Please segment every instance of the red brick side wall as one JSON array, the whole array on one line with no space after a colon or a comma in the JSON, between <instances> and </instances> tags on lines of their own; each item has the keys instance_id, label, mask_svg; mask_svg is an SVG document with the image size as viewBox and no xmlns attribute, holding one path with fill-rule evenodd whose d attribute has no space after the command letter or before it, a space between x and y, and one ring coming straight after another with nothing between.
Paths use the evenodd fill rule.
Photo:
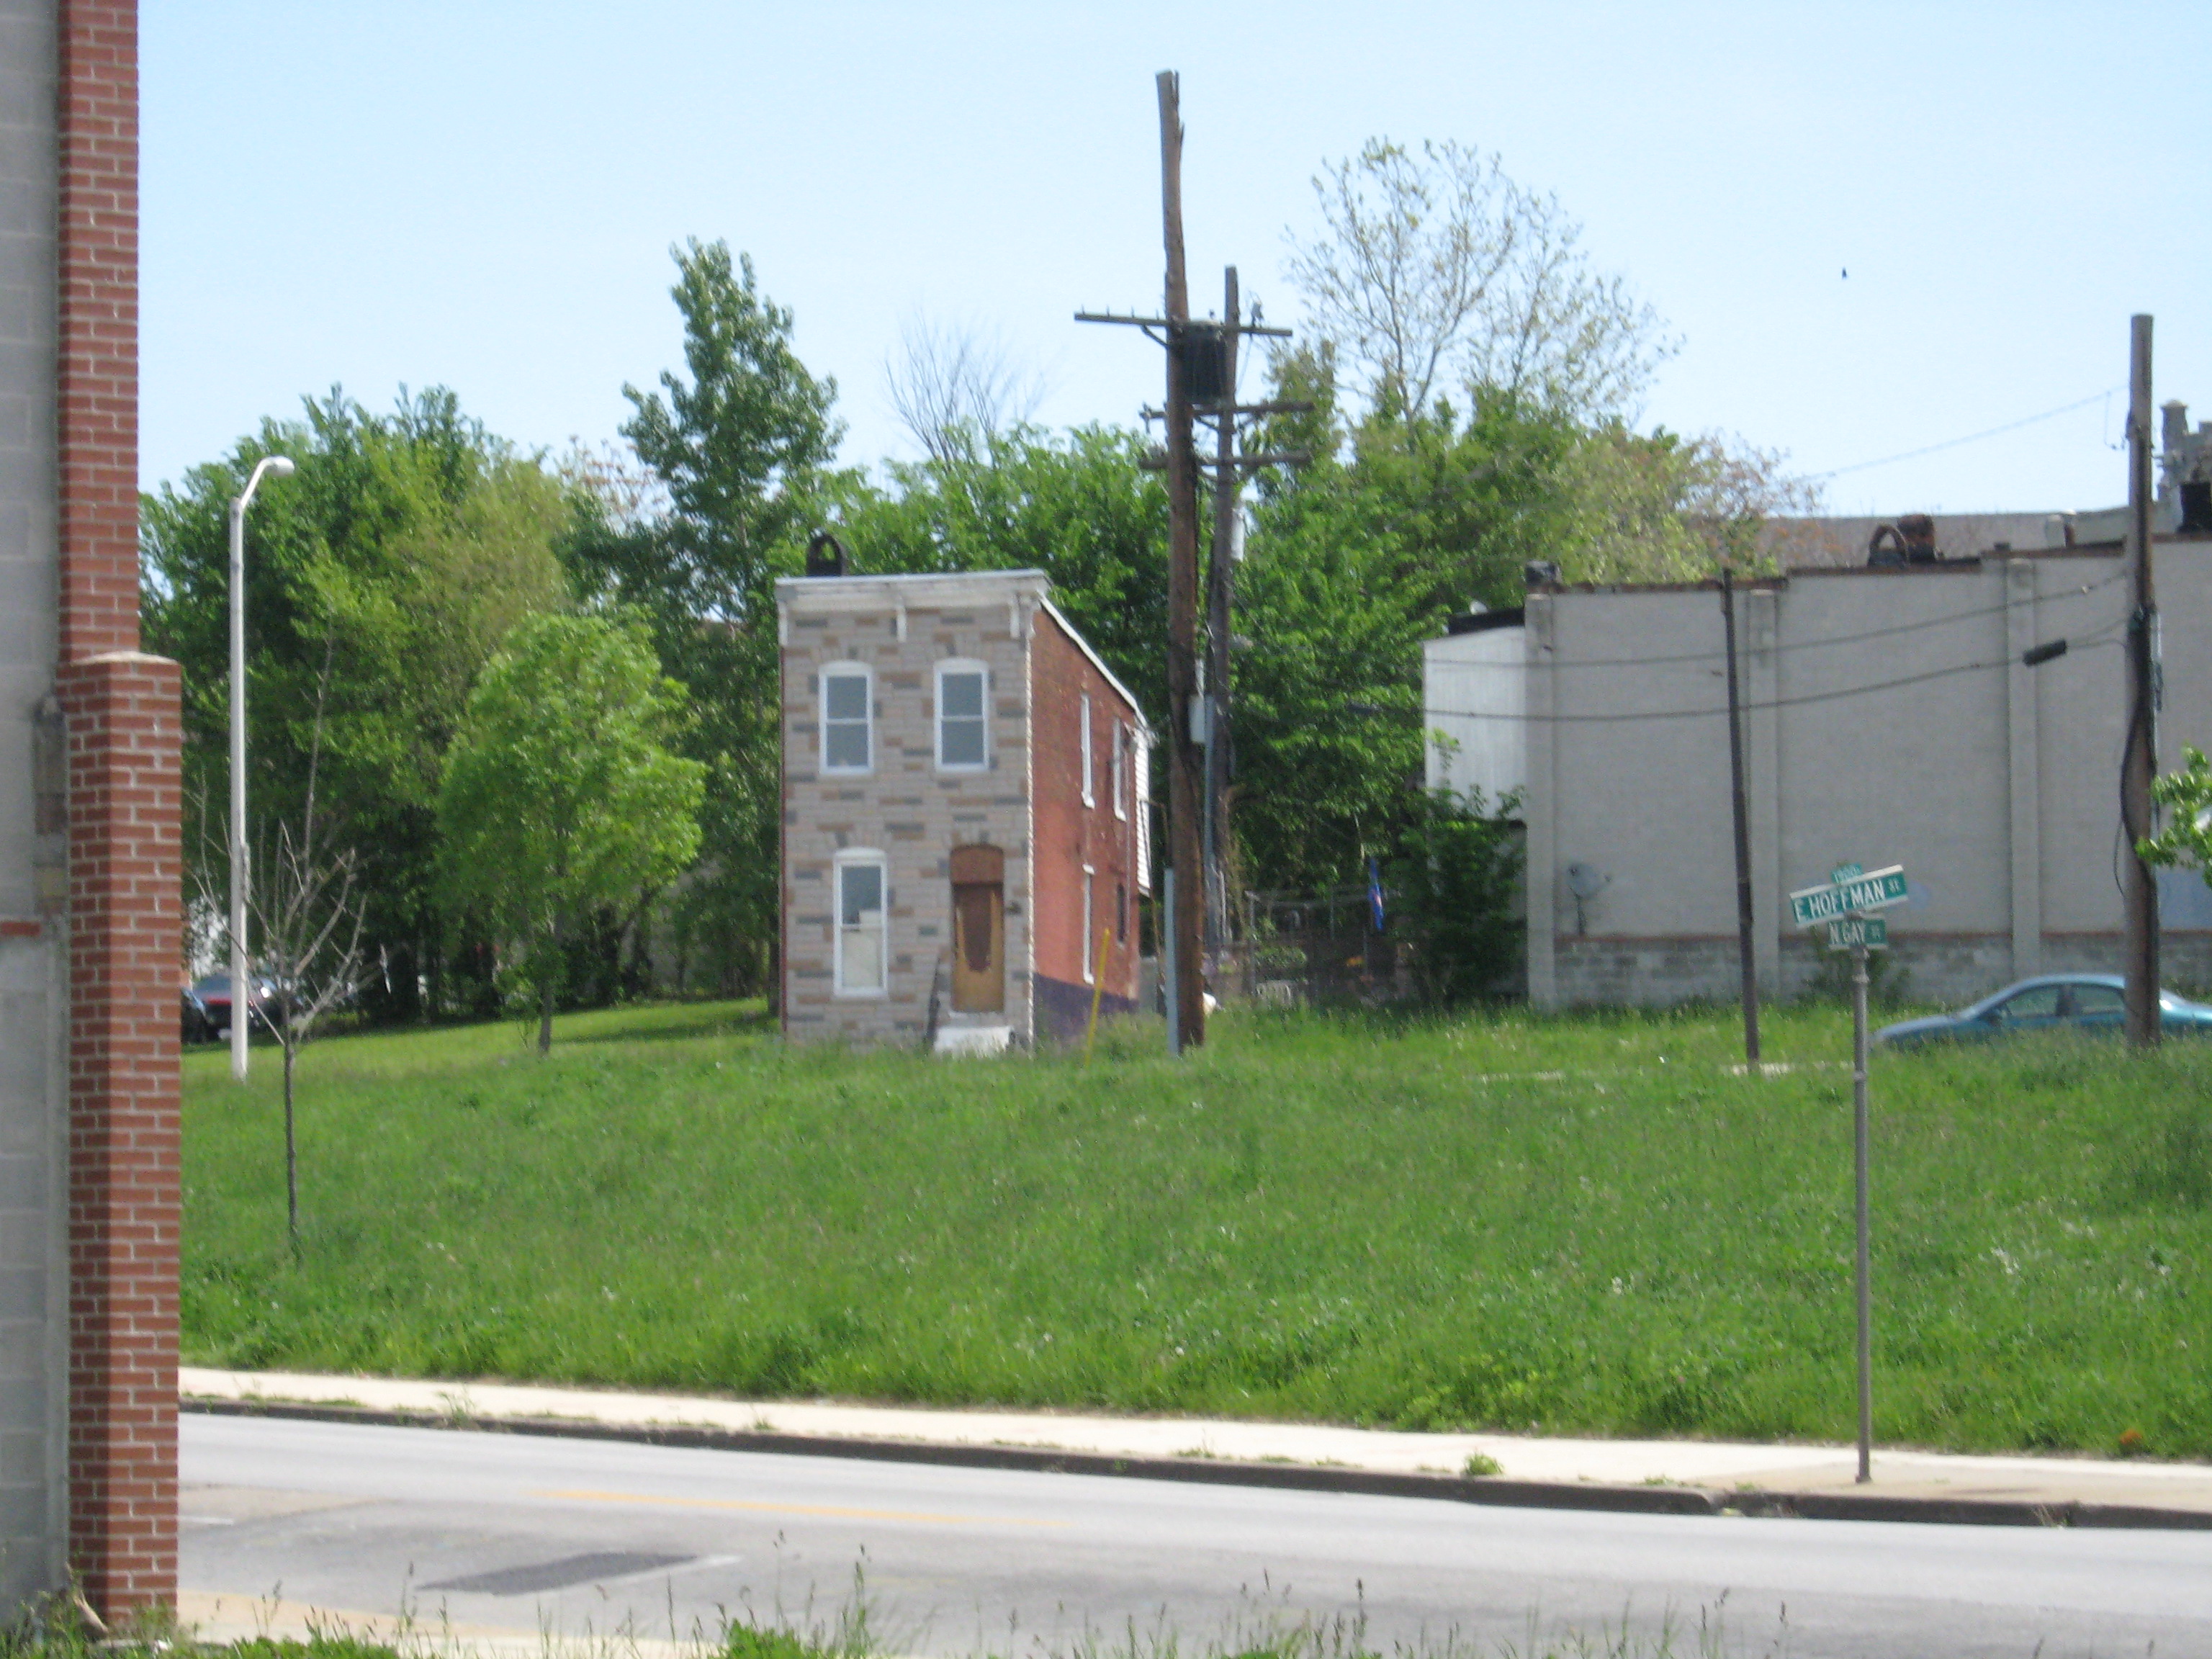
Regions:
<instances>
[{"instance_id":1,"label":"red brick side wall","mask_svg":"<svg viewBox=\"0 0 2212 1659\"><path fill-rule=\"evenodd\" d=\"M86 1595L104 1617L174 1602L176 1577L176 1380L179 1192L177 989L181 929L177 665L137 654L137 13L134 0L58 0L58 270L56 410L60 556L59 692L69 729L69 1558Z\"/></svg>"},{"instance_id":2,"label":"red brick side wall","mask_svg":"<svg viewBox=\"0 0 2212 1659\"><path fill-rule=\"evenodd\" d=\"M69 1102L70 1558L88 1599L104 1616L174 1600L176 1574L178 1265L180 1200L177 992L181 931L179 678L175 663L134 653L110 653L63 665L59 688L68 722L70 769Z\"/></svg>"},{"instance_id":3,"label":"red brick side wall","mask_svg":"<svg viewBox=\"0 0 2212 1659\"><path fill-rule=\"evenodd\" d=\"M62 552L60 657L64 661L137 647L137 7L132 0L58 0L58 370L59 528Z\"/></svg>"},{"instance_id":4,"label":"red brick side wall","mask_svg":"<svg viewBox=\"0 0 2212 1659\"><path fill-rule=\"evenodd\" d=\"M1112 795L1112 749L1121 729L1134 729L1139 717L1048 612L1036 618L1032 665L1032 749L1036 975L1090 992L1083 976L1085 950L1096 960L1098 929L1114 921L1117 886L1127 905L1126 933L1111 946L1102 985L1106 997L1133 1001L1138 991L1139 940L1136 922L1136 819L1115 816ZM1082 693L1091 694L1094 805L1083 804L1081 770ZM1081 941L1083 866L1094 869L1095 909L1091 939Z\"/></svg>"}]
</instances>

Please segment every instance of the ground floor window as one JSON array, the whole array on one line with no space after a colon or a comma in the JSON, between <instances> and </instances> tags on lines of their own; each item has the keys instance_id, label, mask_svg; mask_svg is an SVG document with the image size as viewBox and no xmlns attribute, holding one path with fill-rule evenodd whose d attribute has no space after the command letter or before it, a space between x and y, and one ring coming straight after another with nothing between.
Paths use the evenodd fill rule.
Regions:
<instances>
[{"instance_id":1,"label":"ground floor window","mask_svg":"<svg viewBox=\"0 0 2212 1659\"><path fill-rule=\"evenodd\" d=\"M1094 940L1095 920L1095 872L1091 866L1085 866L1083 872L1083 895L1081 948L1083 983L1091 984L1095 979L1094 954L1097 947Z\"/></svg>"},{"instance_id":2,"label":"ground floor window","mask_svg":"<svg viewBox=\"0 0 2212 1659\"><path fill-rule=\"evenodd\" d=\"M887 944L886 937L887 887L885 866L881 854L870 852L840 854L836 867L836 903L835 981L839 994L859 995L881 994L886 988Z\"/></svg>"}]
</instances>

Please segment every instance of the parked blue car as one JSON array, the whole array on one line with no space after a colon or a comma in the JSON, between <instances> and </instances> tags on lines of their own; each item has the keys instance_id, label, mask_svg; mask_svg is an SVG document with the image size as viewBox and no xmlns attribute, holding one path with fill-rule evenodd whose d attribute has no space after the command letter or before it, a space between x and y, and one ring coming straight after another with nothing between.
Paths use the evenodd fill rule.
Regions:
<instances>
[{"instance_id":1,"label":"parked blue car","mask_svg":"<svg viewBox=\"0 0 2212 1659\"><path fill-rule=\"evenodd\" d=\"M1875 1034L1877 1042L1902 1048L1942 1041L1983 1041L2026 1031L2061 1029L2080 1031L2119 1031L2124 1024L2124 980L2117 975L2058 975L2022 980L1959 1012L1891 1024ZM2160 990L2162 1030L2168 1036L2212 1034L2212 1007Z\"/></svg>"}]
</instances>

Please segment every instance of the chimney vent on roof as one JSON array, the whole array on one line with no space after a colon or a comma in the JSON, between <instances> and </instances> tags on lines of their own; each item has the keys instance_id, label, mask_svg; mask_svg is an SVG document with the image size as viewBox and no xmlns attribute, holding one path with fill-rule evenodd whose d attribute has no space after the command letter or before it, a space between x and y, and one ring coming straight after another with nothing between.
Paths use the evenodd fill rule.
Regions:
<instances>
[{"instance_id":1,"label":"chimney vent on roof","mask_svg":"<svg viewBox=\"0 0 2212 1659\"><path fill-rule=\"evenodd\" d=\"M1929 514L1904 514L1893 523L1878 526L1869 538L1867 563L1875 567L1894 567L1938 563L1934 520Z\"/></svg>"},{"instance_id":2,"label":"chimney vent on roof","mask_svg":"<svg viewBox=\"0 0 2212 1659\"><path fill-rule=\"evenodd\" d=\"M838 539L827 530L818 530L810 539L805 553L805 574L809 577L843 577L854 574L848 554Z\"/></svg>"}]
</instances>

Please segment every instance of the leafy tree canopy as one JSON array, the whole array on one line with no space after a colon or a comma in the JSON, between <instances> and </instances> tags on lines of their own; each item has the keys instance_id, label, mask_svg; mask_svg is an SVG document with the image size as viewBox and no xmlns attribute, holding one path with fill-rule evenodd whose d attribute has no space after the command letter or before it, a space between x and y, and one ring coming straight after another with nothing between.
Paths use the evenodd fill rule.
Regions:
<instances>
[{"instance_id":1,"label":"leafy tree canopy","mask_svg":"<svg viewBox=\"0 0 2212 1659\"><path fill-rule=\"evenodd\" d=\"M687 700L683 686L662 676L644 627L600 617L547 616L526 619L482 672L444 763L438 802L444 896L456 913L477 910L488 916L518 979L538 993L540 1052L550 1047L551 1012L564 975L563 945L603 906L636 909L690 866L700 849L698 816L708 769L669 750Z\"/></svg>"},{"instance_id":2,"label":"leafy tree canopy","mask_svg":"<svg viewBox=\"0 0 2212 1659\"><path fill-rule=\"evenodd\" d=\"M246 534L249 811L254 822L301 815L320 719L320 799L331 847L357 851L368 914L363 949L398 961L392 982L403 1004L411 1002L416 970L435 973L440 923L433 892L434 808L441 761L478 669L519 619L569 603L556 548L574 520L571 493L537 462L487 432L442 388L402 398L391 413L374 415L336 389L290 421L268 421L225 457L142 499L143 627L148 647L181 662L185 694L187 851L214 891L222 890L228 769L228 506L260 458L281 453L297 464L295 477L265 482L250 510Z\"/></svg>"},{"instance_id":3,"label":"leafy tree canopy","mask_svg":"<svg viewBox=\"0 0 2212 1659\"><path fill-rule=\"evenodd\" d=\"M1037 568L1051 580L1056 604L1142 702L1154 723L1164 718L1167 496L1160 475L1145 470L1142 437L1127 430L1091 425L1056 435L1030 426L1000 433L957 428L930 461L890 465L887 489L848 477L839 490L839 532L864 570L887 574Z\"/></svg>"}]
</instances>

